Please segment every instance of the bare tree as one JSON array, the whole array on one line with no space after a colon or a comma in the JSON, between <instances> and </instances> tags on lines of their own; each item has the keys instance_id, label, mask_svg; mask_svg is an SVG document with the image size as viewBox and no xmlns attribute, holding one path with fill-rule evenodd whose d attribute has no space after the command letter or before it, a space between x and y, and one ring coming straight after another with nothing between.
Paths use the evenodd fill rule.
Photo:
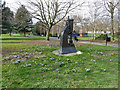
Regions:
<instances>
[{"instance_id":1,"label":"bare tree","mask_svg":"<svg viewBox=\"0 0 120 90\"><path fill-rule=\"evenodd\" d=\"M81 23L82 27L82 31L83 33L87 33L88 32L90 28L89 29L90 19L88 18L83 18Z\"/></svg>"},{"instance_id":2,"label":"bare tree","mask_svg":"<svg viewBox=\"0 0 120 90\"><path fill-rule=\"evenodd\" d=\"M51 32L52 36L56 34L57 32L57 35L60 35L62 30L66 23L66 20L64 18L63 20L52 27Z\"/></svg>"},{"instance_id":3,"label":"bare tree","mask_svg":"<svg viewBox=\"0 0 120 90\"><path fill-rule=\"evenodd\" d=\"M96 21L97 25L96 30L97 28L97 32L101 34L101 33L103 30L105 34L107 32L105 31L110 31L109 27L110 28L109 24L110 25L109 19L105 17L104 18L102 17L100 18Z\"/></svg>"},{"instance_id":4,"label":"bare tree","mask_svg":"<svg viewBox=\"0 0 120 90\"><path fill-rule=\"evenodd\" d=\"M114 28L113 26L114 30L114 33L117 33L118 31L118 26L119 24L118 19L118 15L120 14L116 13L114 17Z\"/></svg>"},{"instance_id":5,"label":"bare tree","mask_svg":"<svg viewBox=\"0 0 120 90\"><path fill-rule=\"evenodd\" d=\"M31 6L30 7L31 11L32 9L32 13L33 17L44 23L45 23L45 27L47 28L47 32L46 39L49 40L49 35L52 27L61 21L66 17L69 12L71 12L82 5L83 3L84 2L77 4L77 2L73 0L72 0L64 2L60 2L59 0L36 0L36 2L32 1L29 2Z\"/></svg>"},{"instance_id":6,"label":"bare tree","mask_svg":"<svg viewBox=\"0 0 120 90\"><path fill-rule=\"evenodd\" d=\"M89 13L91 17L89 18L91 18L91 22L93 25L93 38L95 41L96 36L96 32L97 24L97 19L102 15L101 11L102 13L102 6L101 8L102 3L97 1L93 2L93 5L92 5L88 3L89 9Z\"/></svg>"},{"instance_id":7,"label":"bare tree","mask_svg":"<svg viewBox=\"0 0 120 90\"><path fill-rule=\"evenodd\" d=\"M120 38L120 2L118 6L118 32L119 32L118 38ZM120 40L118 39L118 40Z\"/></svg>"},{"instance_id":8,"label":"bare tree","mask_svg":"<svg viewBox=\"0 0 120 90\"><path fill-rule=\"evenodd\" d=\"M110 0L104 0L104 5L106 9L110 14L111 18L111 28L112 40L114 40L114 27L113 29L114 19L113 21L114 17L114 14L115 10L117 7L119 3L117 0L116 2L113 0L108 1Z\"/></svg>"}]
</instances>

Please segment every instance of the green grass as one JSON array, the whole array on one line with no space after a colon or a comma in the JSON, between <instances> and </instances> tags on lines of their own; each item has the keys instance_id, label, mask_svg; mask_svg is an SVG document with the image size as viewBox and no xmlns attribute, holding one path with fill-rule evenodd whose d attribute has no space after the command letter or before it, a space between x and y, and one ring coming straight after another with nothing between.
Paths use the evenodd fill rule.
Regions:
<instances>
[{"instance_id":1,"label":"green grass","mask_svg":"<svg viewBox=\"0 0 120 90\"><path fill-rule=\"evenodd\" d=\"M89 34L87 35L91 37L78 37L79 40L93 40L93 35L91 34ZM118 41L118 36L115 35L114 38L115 41ZM96 34L96 38L97 37L101 34ZM109 37L113 37L112 36L108 34Z\"/></svg>"},{"instance_id":2,"label":"green grass","mask_svg":"<svg viewBox=\"0 0 120 90\"><path fill-rule=\"evenodd\" d=\"M5 88L117 88L118 86L118 48L112 47L95 45L91 46L83 46L77 47L76 45L77 50L81 51L84 53L80 55L68 56L58 56L53 54L52 51L59 49L59 46L51 45L41 45L37 46L30 45L26 45L23 43L20 44L16 43L11 43L7 44L3 44L3 49L17 49L20 51L12 53L8 55L3 55L3 60L4 62L2 66L2 87ZM15 62L16 60L20 60L20 64L13 64L14 60ZM15 58L11 58L16 55L19 57ZM86 69L90 69L89 73L88 71L87 73ZM104 53L102 54L98 53L100 52ZM103 70L106 69L106 71Z\"/></svg>"},{"instance_id":3,"label":"green grass","mask_svg":"<svg viewBox=\"0 0 120 90\"><path fill-rule=\"evenodd\" d=\"M13 36L12 34L11 38L8 34L3 34L0 38L0 40L1 38L0 43L2 43L2 49L15 49L13 48L18 49L20 49L22 47L26 47L30 45L23 44L24 42L32 40L45 40L45 38L39 36L35 36L23 37L19 35L21 34L16 34L19 36Z\"/></svg>"},{"instance_id":4,"label":"green grass","mask_svg":"<svg viewBox=\"0 0 120 90\"><path fill-rule=\"evenodd\" d=\"M28 37L22 37L25 35L21 34L18 34L12 35L10 38L9 34L2 34L2 36L0 36L0 39L4 40L44 40L46 38L42 36L26 35ZM80 40L93 40L93 37L76 37ZM118 41L118 38L117 37L113 38L116 40L114 41ZM58 38L56 37L52 37L53 38ZM98 34L97 36L99 36ZM110 34L109 36L111 36ZM90 36L90 35L89 34L89 36ZM14 42L15 41L13 41L13 42ZM51 37L50 37L50 38L51 38Z\"/></svg>"},{"instance_id":5,"label":"green grass","mask_svg":"<svg viewBox=\"0 0 120 90\"><path fill-rule=\"evenodd\" d=\"M93 37L78 37L79 40L93 40Z\"/></svg>"},{"instance_id":6,"label":"green grass","mask_svg":"<svg viewBox=\"0 0 120 90\"><path fill-rule=\"evenodd\" d=\"M23 37L24 35L25 34L21 34L17 33L19 34L11 34L11 37ZM8 37L10 35L8 34L2 34L2 37ZM35 36L31 34L31 35L26 34L26 36Z\"/></svg>"},{"instance_id":7,"label":"green grass","mask_svg":"<svg viewBox=\"0 0 120 90\"><path fill-rule=\"evenodd\" d=\"M19 36L13 36L13 34L10 38L10 36L5 34L6 35L2 35L0 38L2 40L44 40L45 38L38 36L29 36L25 37Z\"/></svg>"},{"instance_id":8,"label":"green grass","mask_svg":"<svg viewBox=\"0 0 120 90\"><path fill-rule=\"evenodd\" d=\"M93 37L78 37L79 40L93 40ZM116 41L118 41L118 38L116 37L113 39Z\"/></svg>"}]
</instances>

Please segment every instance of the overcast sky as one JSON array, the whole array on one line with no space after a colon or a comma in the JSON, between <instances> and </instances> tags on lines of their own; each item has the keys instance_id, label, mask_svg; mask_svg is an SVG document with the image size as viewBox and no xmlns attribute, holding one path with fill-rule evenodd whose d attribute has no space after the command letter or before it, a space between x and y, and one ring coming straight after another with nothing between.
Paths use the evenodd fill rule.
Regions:
<instances>
[{"instance_id":1,"label":"overcast sky","mask_svg":"<svg viewBox=\"0 0 120 90\"><path fill-rule=\"evenodd\" d=\"M6 4L9 8L10 6L11 11L12 10L15 14L17 10L18 9L20 4L19 5L19 1L21 4L27 5L27 1L30 1L28 0L2 0L2 2L6 1ZM80 2L85 2L85 3L81 9L80 11L76 11L78 15L79 13L81 17L82 15L83 18L88 17L89 17L88 13L89 7L87 7L88 2L91 3L95 2L96 1L102 1L100 0L77 0ZM60 0L62 1L64 0ZM34 0L32 0L32 1L33 1ZM69 0L67 0L67 1L68 1ZM75 12L75 14L76 14L76 13Z\"/></svg>"},{"instance_id":2,"label":"overcast sky","mask_svg":"<svg viewBox=\"0 0 120 90\"><path fill-rule=\"evenodd\" d=\"M6 1L7 6L11 8L12 11L16 12L16 11L19 6L19 2L23 4L27 3L26 2L26 0L2 0L2 2Z\"/></svg>"},{"instance_id":3,"label":"overcast sky","mask_svg":"<svg viewBox=\"0 0 120 90\"><path fill-rule=\"evenodd\" d=\"M28 0L2 0L2 2L6 1L7 6L11 8L11 10L15 12L16 10L19 6L19 2L22 4L26 4L27 6L27 1L30 1ZM93 1L97 1L95 0L79 0L77 1L84 2L88 2L88 1L92 3ZM60 0L62 1L64 0ZM32 1L33 1L34 0L32 0ZM69 0L67 0L67 1L68 1ZM85 8L84 7L84 9L85 9Z\"/></svg>"}]
</instances>

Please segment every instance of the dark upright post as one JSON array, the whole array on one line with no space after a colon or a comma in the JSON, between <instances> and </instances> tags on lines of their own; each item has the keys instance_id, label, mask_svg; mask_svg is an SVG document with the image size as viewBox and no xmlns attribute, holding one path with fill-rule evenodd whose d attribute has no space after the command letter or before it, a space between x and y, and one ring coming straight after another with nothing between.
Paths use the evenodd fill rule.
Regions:
<instances>
[{"instance_id":1,"label":"dark upright post","mask_svg":"<svg viewBox=\"0 0 120 90\"><path fill-rule=\"evenodd\" d=\"M107 45L107 41L108 35L106 33L106 47Z\"/></svg>"}]
</instances>

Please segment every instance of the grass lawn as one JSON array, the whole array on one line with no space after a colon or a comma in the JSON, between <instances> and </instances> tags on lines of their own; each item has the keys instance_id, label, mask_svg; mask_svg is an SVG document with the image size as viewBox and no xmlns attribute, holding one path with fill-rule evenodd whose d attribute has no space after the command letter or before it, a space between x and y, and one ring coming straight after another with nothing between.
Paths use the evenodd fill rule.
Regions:
<instances>
[{"instance_id":1,"label":"grass lawn","mask_svg":"<svg viewBox=\"0 0 120 90\"><path fill-rule=\"evenodd\" d=\"M68 56L58 56L53 54L52 51L59 49L59 45L32 45L24 44L24 43L29 40L23 40L25 41L20 40L20 42L24 42L22 43L17 43L16 44L17 40L13 40L14 43L4 40L1 41L3 42L7 42L2 44L2 49L5 50L13 49L18 51L8 54L4 54L2 57L3 62L2 67L2 87L5 88L117 88L118 86L118 48L106 46L90 45L88 45L76 46L76 49L83 52L84 53L80 55Z\"/></svg>"},{"instance_id":2,"label":"grass lawn","mask_svg":"<svg viewBox=\"0 0 120 90\"><path fill-rule=\"evenodd\" d=\"M93 37L78 37L79 40L93 40ZM118 41L118 38L115 37L114 40L117 41Z\"/></svg>"},{"instance_id":3,"label":"grass lawn","mask_svg":"<svg viewBox=\"0 0 120 90\"><path fill-rule=\"evenodd\" d=\"M93 37L78 37L79 40L93 40Z\"/></svg>"},{"instance_id":4,"label":"grass lawn","mask_svg":"<svg viewBox=\"0 0 120 90\"><path fill-rule=\"evenodd\" d=\"M76 37L80 40L93 40L93 36L88 34L89 37ZM117 41L118 41L118 38L115 34L114 40ZM96 38L97 37L101 34L96 34ZM111 37L113 36L109 35L107 36Z\"/></svg>"},{"instance_id":5,"label":"grass lawn","mask_svg":"<svg viewBox=\"0 0 120 90\"><path fill-rule=\"evenodd\" d=\"M0 38L0 39L5 40L13 40L14 43L14 40L44 40L45 38L38 36L31 36L33 35L25 37L18 35L12 35L11 37L7 34L3 34ZM5 41L4 41L2 42L7 42Z\"/></svg>"}]
</instances>

